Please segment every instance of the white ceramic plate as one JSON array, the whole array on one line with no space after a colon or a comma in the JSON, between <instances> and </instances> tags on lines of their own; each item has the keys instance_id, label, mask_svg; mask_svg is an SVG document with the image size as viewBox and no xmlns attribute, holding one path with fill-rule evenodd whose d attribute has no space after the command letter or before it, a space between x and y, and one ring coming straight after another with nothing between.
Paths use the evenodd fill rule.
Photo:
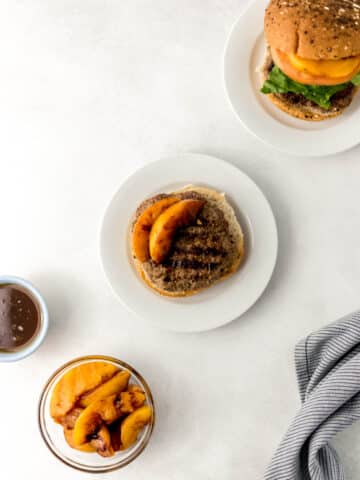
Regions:
<instances>
[{"instance_id":1,"label":"white ceramic plate","mask_svg":"<svg viewBox=\"0 0 360 480\"><path fill-rule=\"evenodd\" d=\"M189 153L181 154L146 165L126 180L112 199L103 219L100 242L102 263L107 277L112 287L125 306L139 317L167 330L186 332L204 331L218 327L231 321L243 314L262 294L273 272L277 254L277 232L274 217L268 202L255 183L237 168L221 160L209 156ZM208 186L225 193L235 210L245 233L245 247L247 251L247 257L239 271L224 281L192 297L174 299L160 296L144 284L136 272L132 261L129 243L129 232L134 213L138 205L145 199L161 192L169 192L189 184Z\"/></svg>"},{"instance_id":2,"label":"white ceramic plate","mask_svg":"<svg viewBox=\"0 0 360 480\"><path fill-rule=\"evenodd\" d=\"M358 127L360 120L360 93L356 96L353 102L343 114L333 119L319 122L308 122L296 119L281 111L270 102L265 95L260 93L261 83L257 69L264 63L265 53L265 43L263 31L264 12L269 0L254 0L235 24L229 36L224 55L224 77L227 94L234 111L245 127L263 142L283 152L299 156L322 156L334 154L351 148L360 142L360 131Z\"/></svg>"}]
</instances>

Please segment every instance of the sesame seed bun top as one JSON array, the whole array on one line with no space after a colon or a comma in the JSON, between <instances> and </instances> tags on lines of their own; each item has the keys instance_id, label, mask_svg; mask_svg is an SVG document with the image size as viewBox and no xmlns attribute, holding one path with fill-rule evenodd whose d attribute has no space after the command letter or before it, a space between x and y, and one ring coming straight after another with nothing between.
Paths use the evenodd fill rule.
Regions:
<instances>
[{"instance_id":1,"label":"sesame seed bun top","mask_svg":"<svg viewBox=\"0 0 360 480\"><path fill-rule=\"evenodd\" d=\"M273 48L277 48L288 54L294 53L303 58L311 60L337 60L353 56L360 55L360 0L270 0L265 15L265 33L268 44Z\"/></svg>"}]
</instances>

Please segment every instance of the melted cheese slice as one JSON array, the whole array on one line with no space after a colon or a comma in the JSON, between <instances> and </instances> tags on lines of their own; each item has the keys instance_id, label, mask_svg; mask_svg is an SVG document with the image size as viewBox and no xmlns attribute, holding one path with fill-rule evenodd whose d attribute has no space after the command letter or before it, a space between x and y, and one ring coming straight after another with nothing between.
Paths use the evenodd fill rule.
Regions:
<instances>
[{"instance_id":1,"label":"melted cheese slice","mask_svg":"<svg viewBox=\"0 0 360 480\"><path fill-rule=\"evenodd\" d=\"M298 70L309 73L316 76L324 76L334 78L346 77L355 71L360 67L360 56L352 57L347 59L337 60L308 60L300 57L295 54L290 54L288 57L291 64Z\"/></svg>"}]
</instances>

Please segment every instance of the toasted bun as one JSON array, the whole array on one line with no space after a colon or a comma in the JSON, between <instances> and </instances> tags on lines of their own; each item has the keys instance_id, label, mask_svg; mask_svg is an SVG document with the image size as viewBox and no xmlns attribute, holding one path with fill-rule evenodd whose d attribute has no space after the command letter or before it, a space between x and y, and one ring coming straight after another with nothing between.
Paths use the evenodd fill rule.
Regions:
<instances>
[{"instance_id":1,"label":"toasted bun","mask_svg":"<svg viewBox=\"0 0 360 480\"><path fill-rule=\"evenodd\" d=\"M360 4L352 0L270 0L265 15L265 33L268 44L288 54L294 53L303 58L311 60L337 60L353 56L360 55Z\"/></svg>"},{"instance_id":2,"label":"toasted bun","mask_svg":"<svg viewBox=\"0 0 360 480\"><path fill-rule=\"evenodd\" d=\"M239 253L238 257L231 267L222 277L213 282L210 286L220 282L237 271L244 257L244 238L242 230L238 222L234 211L225 198L225 195L218 192L212 189L208 188L189 185L180 190L170 193L175 195L177 194L189 191L197 192L204 197L211 205L211 203L221 210L228 224L229 234L236 240L236 247ZM161 295L171 297L184 297L196 294L209 287L199 289L174 292L162 289L152 281L142 267L142 263L135 259L134 258L135 265L138 272L143 281L151 288ZM144 203L148 204L148 200ZM159 198L158 196L153 198Z\"/></svg>"},{"instance_id":3,"label":"toasted bun","mask_svg":"<svg viewBox=\"0 0 360 480\"><path fill-rule=\"evenodd\" d=\"M267 97L270 101L280 109L286 113L294 117L302 120L311 121L320 121L336 117L342 114L344 110L332 111L326 111L315 106L309 105L293 104L288 102L286 98L280 95L268 94Z\"/></svg>"},{"instance_id":4,"label":"toasted bun","mask_svg":"<svg viewBox=\"0 0 360 480\"><path fill-rule=\"evenodd\" d=\"M320 121L334 118L342 114L347 107L347 106L340 107L340 106L335 109L326 110L311 102L304 104L290 102L287 96L282 94L267 94L266 96L273 104L286 113L298 119L309 121ZM270 49L268 48L264 64L260 72L262 84L266 80L273 65ZM349 105L359 89L355 86L349 96Z\"/></svg>"}]
</instances>

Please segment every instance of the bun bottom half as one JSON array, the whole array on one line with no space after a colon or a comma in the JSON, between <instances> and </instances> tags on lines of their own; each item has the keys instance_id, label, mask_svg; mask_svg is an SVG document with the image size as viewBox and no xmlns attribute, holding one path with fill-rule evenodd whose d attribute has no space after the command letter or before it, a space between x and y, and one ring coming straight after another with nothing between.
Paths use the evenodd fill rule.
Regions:
<instances>
[{"instance_id":1,"label":"bun bottom half","mask_svg":"<svg viewBox=\"0 0 360 480\"><path fill-rule=\"evenodd\" d=\"M317 122L334 118L342 114L348 106L340 108L336 110L328 110L328 111L317 106L297 104L292 103L288 101L286 97L281 94L267 94L267 98L277 107L286 113L296 118L307 121ZM351 102L359 89L355 86L351 95Z\"/></svg>"}]
</instances>

